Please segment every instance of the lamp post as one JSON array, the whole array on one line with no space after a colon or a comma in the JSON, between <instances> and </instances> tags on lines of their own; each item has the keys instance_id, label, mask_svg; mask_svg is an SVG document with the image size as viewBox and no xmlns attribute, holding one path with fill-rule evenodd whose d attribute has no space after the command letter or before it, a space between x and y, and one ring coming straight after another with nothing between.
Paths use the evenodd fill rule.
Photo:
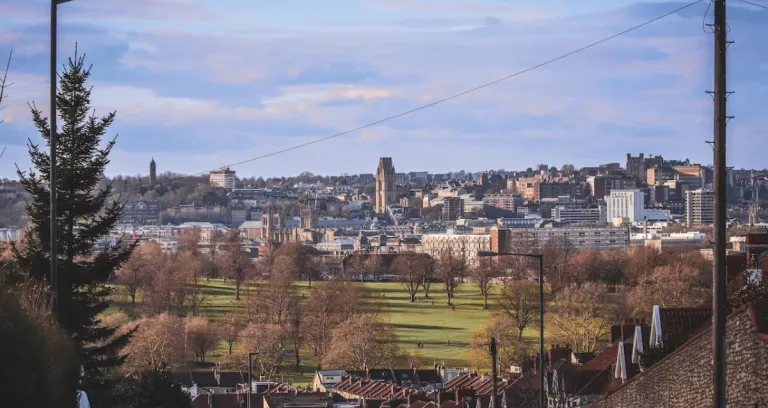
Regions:
<instances>
[{"instance_id":1,"label":"lamp post","mask_svg":"<svg viewBox=\"0 0 768 408\"><path fill-rule=\"evenodd\" d=\"M512 256L531 258L537 259L538 263L539 297L539 363L540 397L540 405L542 408L546 406L546 398L544 390L545 384L544 357L545 352L544 347L544 295L543 256L540 254L518 253L497 252L487 251L479 251L476 256L481 257Z\"/></svg>"},{"instance_id":2,"label":"lamp post","mask_svg":"<svg viewBox=\"0 0 768 408\"><path fill-rule=\"evenodd\" d=\"M51 0L50 29L50 96L50 127L49 131L50 143L50 168L49 172L50 206L50 287L52 302L52 312L54 316L58 317L59 309L57 263L57 210L56 200L57 178L57 126L56 122L57 116L57 107L56 103L57 91L57 17L58 5L72 0Z\"/></svg>"}]
</instances>

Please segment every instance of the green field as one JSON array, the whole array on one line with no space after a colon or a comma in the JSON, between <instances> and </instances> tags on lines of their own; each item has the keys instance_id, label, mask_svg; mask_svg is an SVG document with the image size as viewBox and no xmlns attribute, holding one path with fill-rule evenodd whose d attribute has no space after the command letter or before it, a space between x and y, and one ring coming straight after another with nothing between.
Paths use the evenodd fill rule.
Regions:
<instances>
[{"instance_id":1,"label":"green field","mask_svg":"<svg viewBox=\"0 0 768 408\"><path fill-rule=\"evenodd\" d=\"M483 310L483 299L475 285L463 284L456 288L454 300L455 311L448 306L442 284L433 284L430 293L430 301L411 303L406 292L399 283L365 283L368 300L371 304L379 306L395 327L398 337L399 345L404 355L416 357L424 364L430 366L435 362L445 362L446 366L457 367L469 367L467 346L472 333L485 325L495 307L495 299L493 294L489 300L490 310ZM245 296L245 289L241 295L242 300L235 301L233 283L220 280L212 280L204 284L203 291L206 297L202 315L214 321L225 314L243 307ZM299 377L292 373L289 377L300 383L308 382L317 365L311 361L305 361L302 368L305 374ZM133 310L124 297L115 295L115 311L120 310L132 315L139 313L139 309ZM298 291L307 291L308 283L299 281L296 285ZM534 329L525 332L525 337L534 339L538 332ZM227 351L223 342L212 359ZM419 342L424 343L422 348L416 347ZM423 292L418 295L423 298ZM303 353L302 358L309 353Z\"/></svg>"}]
</instances>

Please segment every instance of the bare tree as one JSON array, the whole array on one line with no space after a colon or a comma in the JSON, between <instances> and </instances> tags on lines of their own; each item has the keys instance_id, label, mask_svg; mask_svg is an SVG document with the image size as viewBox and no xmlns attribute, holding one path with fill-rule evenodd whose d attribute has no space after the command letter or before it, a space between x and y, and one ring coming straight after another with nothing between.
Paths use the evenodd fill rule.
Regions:
<instances>
[{"instance_id":1,"label":"bare tree","mask_svg":"<svg viewBox=\"0 0 768 408\"><path fill-rule=\"evenodd\" d=\"M116 278L117 282L120 286L121 291L131 298L131 306L135 305L138 292L144 286L147 275L149 273L148 268L147 251L141 250L146 247L139 246L131 255L129 259L116 272Z\"/></svg>"},{"instance_id":2,"label":"bare tree","mask_svg":"<svg viewBox=\"0 0 768 408\"><path fill-rule=\"evenodd\" d=\"M454 296L455 289L466 274L467 268L465 260L455 256L452 252L448 251L440 256L437 269L439 277L444 286L447 298L447 304L451 307Z\"/></svg>"},{"instance_id":3,"label":"bare tree","mask_svg":"<svg viewBox=\"0 0 768 408\"><path fill-rule=\"evenodd\" d=\"M232 354L233 346L238 339L239 334L243 327L242 319L239 314L233 313L229 313L221 318L218 325L218 331L221 335L223 339L227 344L228 348L228 352L231 357Z\"/></svg>"},{"instance_id":4,"label":"bare tree","mask_svg":"<svg viewBox=\"0 0 768 408\"><path fill-rule=\"evenodd\" d=\"M312 348L314 356L320 358L326 354L331 340L331 332L340 324L351 317L364 311L366 307L363 290L359 285L339 280L332 281L316 285L311 291L304 307L305 315L305 323L304 338Z\"/></svg>"},{"instance_id":5,"label":"bare tree","mask_svg":"<svg viewBox=\"0 0 768 408\"><path fill-rule=\"evenodd\" d=\"M150 314L173 313L180 317L186 315L189 301L190 289L187 283L188 274L188 265L186 256L178 251L170 253L165 253L159 244L146 244L146 260L148 268L152 272L145 277L143 290L144 296L143 304Z\"/></svg>"},{"instance_id":6,"label":"bare tree","mask_svg":"<svg viewBox=\"0 0 768 408\"><path fill-rule=\"evenodd\" d=\"M518 329L512 320L503 316L497 316L489 321L487 325L473 333L468 346L470 358L477 368L491 368L489 350L490 338L495 337L497 341L497 355L499 367L509 367L513 365L520 365L523 359L529 356L532 352L531 348L523 341L518 337Z\"/></svg>"},{"instance_id":7,"label":"bare tree","mask_svg":"<svg viewBox=\"0 0 768 408\"><path fill-rule=\"evenodd\" d=\"M377 281L379 276L381 275L382 269L382 257L378 254L371 254L367 256L365 264L367 271L371 275L373 280Z\"/></svg>"},{"instance_id":8,"label":"bare tree","mask_svg":"<svg viewBox=\"0 0 768 408\"><path fill-rule=\"evenodd\" d=\"M392 325L374 316L366 314L360 314L352 317L341 324L333 331L331 343L328 352L323 359L324 366L333 366L361 370L366 368L387 367L398 357L399 353L396 334Z\"/></svg>"},{"instance_id":9,"label":"bare tree","mask_svg":"<svg viewBox=\"0 0 768 408\"><path fill-rule=\"evenodd\" d=\"M402 286L408 292L409 296L410 302L415 302L416 294L421 286L422 278L422 269L425 268L424 261L419 254L411 253L402 253L397 256L394 262L395 269L397 273Z\"/></svg>"},{"instance_id":10,"label":"bare tree","mask_svg":"<svg viewBox=\"0 0 768 408\"><path fill-rule=\"evenodd\" d=\"M420 271L421 273L421 286L424 291L424 297L429 299L429 293L433 280L435 279L437 266L435 260L431 256L424 254L422 262L420 261L423 265Z\"/></svg>"},{"instance_id":11,"label":"bare tree","mask_svg":"<svg viewBox=\"0 0 768 408\"><path fill-rule=\"evenodd\" d=\"M284 355L282 345L286 338L286 332L284 327L278 325L260 324L249 324L240 333L237 350L238 350L239 361L246 362L248 353L253 352L257 353L253 359L254 368L254 372L271 379L283 361Z\"/></svg>"},{"instance_id":12,"label":"bare tree","mask_svg":"<svg viewBox=\"0 0 768 408\"><path fill-rule=\"evenodd\" d=\"M478 263L471 269L470 278L479 288L484 301L484 309L488 309L489 305L488 306L489 291L493 281L499 274L497 266L489 256L484 258L479 258Z\"/></svg>"},{"instance_id":13,"label":"bare tree","mask_svg":"<svg viewBox=\"0 0 768 408\"><path fill-rule=\"evenodd\" d=\"M250 323L284 325L289 321L291 301L294 292L292 275L285 273L274 273L265 281L259 282L253 290L249 290L246 305L246 313Z\"/></svg>"},{"instance_id":14,"label":"bare tree","mask_svg":"<svg viewBox=\"0 0 768 408\"><path fill-rule=\"evenodd\" d=\"M362 282L365 276L369 270L367 263L369 257L364 254L356 253L347 258L345 262L345 268L348 275L351 274L351 278L361 277L360 278Z\"/></svg>"},{"instance_id":15,"label":"bare tree","mask_svg":"<svg viewBox=\"0 0 768 408\"><path fill-rule=\"evenodd\" d=\"M525 329L532 326L537 326L537 320L539 316L539 306L538 291L535 286L526 281L518 280L510 280L505 282L499 299L498 304L504 315L516 328L518 340L521 340Z\"/></svg>"},{"instance_id":16,"label":"bare tree","mask_svg":"<svg viewBox=\"0 0 768 408\"><path fill-rule=\"evenodd\" d=\"M544 243L541 248L541 254L543 258L543 270L545 278L549 283L553 293L557 293L562 288L574 282L569 279L569 270L568 266L571 258L574 254L573 244L566 238L551 238Z\"/></svg>"},{"instance_id":17,"label":"bare tree","mask_svg":"<svg viewBox=\"0 0 768 408\"><path fill-rule=\"evenodd\" d=\"M225 275L233 280L235 287L235 292L236 300L240 300L240 290L243 283L254 270L253 265L249 257L249 254L242 249L242 240L238 229L231 229L227 236L226 245L226 254L224 263L226 270Z\"/></svg>"},{"instance_id":18,"label":"bare tree","mask_svg":"<svg viewBox=\"0 0 768 408\"><path fill-rule=\"evenodd\" d=\"M629 303L635 314L647 313L654 305L672 308L694 307L699 306L707 297L707 290L701 286L700 271L696 268L680 262L676 262L671 264L654 268L650 274L640 277L637 285L630 289L628 295Z\"/></svg>"},{"instance_id":19,"label":"bare tree","mask_svg":"<svg viewBox=\"0 0 768 408\"><path fill-rule=\"evenodd\" d=\"M185 353L184 324L181 318L166 314L161 314L150 318L144 318L138 321L139 328L124 351L127 356L125 368L131 371L142 371L150 369L159 369L163 367L175 368L183 364L185 360Z\"/></svg>"},{"instance_id":20,"label":"bare tree","mask_svg":"<svg viewBox=\"0 0 768 408\"><path fill-rule=\"evenodd\" d=\"M287 326L287 337L290 343L293 347L295 360L295 371L300 372L301 356L300 350L303 346L305 341L304 328L305 320L304 305L302 304L301 297L294 295L290 298L289 313L289 320Z\"/></svg>"},{"instance_id":21,"label":"bare tree","mask_svg":"<svg viewBox=\"0 0 768 408\"><path fill-rule=\"evenodd\" d=\"M557 294L550 312L545 315L549 318L554 336L563 339L567 343L573 345L574 351L592 352L600 342L606 340L610 332L611 323L615 320L618 307L611 297L607 284L588 282L579 286L574 284L564 287Z\"/></svg>"},{"instance_id":22,"label":"bare tree","mask_svg":"<svg viewBox=\"0 0 768 408\"><path fill-rule=\"evenodd\" d=\"M2 78L0 78L0 112L6 107L3 104L7 97L7 88L11 86L12 84L8 82L8 74L13 53L13 47L9 53L6 65ZM0 118L0 123L4 122L1 116Z\"/></svg>"},{"instance_id":23,"label":"bare tree","mask_svg":"<svg viewBox=\"0 0 768 408\"><path fill-rule=\"evenodd\" d=\"M281 269L277 273L287 273L293 276L293 278L300 281L304 280L308 280L311 289L313 277L317 274L317 268L314 262L316 251L314 248L298 243L291 242L284 244L275 250L272 259L274 272L276 268Z\"/></svg>"},{"instance_id":24,"label":"bare tree","mask_svg":"<svg viewBox=\"0 0 768 408\"><path fill-rule=\"evenodd\" d=\"M196 317L186 318L186 334L188 349L194 353L197 361L201 363L205 362L206 354L214 350L218 342L219 336L207 319Z\"/></svg>"}]
</instances>

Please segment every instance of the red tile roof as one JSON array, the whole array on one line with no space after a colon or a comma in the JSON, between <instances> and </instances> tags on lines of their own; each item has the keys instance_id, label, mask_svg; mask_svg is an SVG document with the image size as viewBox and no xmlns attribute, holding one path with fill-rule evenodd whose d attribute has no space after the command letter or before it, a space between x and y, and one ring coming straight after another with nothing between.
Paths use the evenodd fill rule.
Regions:
<instances>
[{"instance_id":1,"label":"red tile roof","mask_svg":"<svg viewBox=\"0 0 768 408\"><path fill-rule=\"evenodd\" d=\"M416 390L398 386L381 380L372 380L350 376L342 376L342 380L331 389L334 391L353 395L367 399L383 399L387 398L392 399L406 398L409 395L416 393Z\"/></svg>"}]
</instances>

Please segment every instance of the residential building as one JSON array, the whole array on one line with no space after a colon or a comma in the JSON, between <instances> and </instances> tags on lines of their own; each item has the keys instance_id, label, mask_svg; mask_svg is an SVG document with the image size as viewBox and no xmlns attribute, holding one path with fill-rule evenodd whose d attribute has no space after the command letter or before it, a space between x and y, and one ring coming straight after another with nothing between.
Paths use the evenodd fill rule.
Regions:
<instances>
[{"instance_id":1,"label":"residential building","mask_svg":"<svg viewBox=\"0 0 768 408\"><path fill-rule=\"evenodd\" d=\"M443 210L442 208L443 221L455 221L463 215L464 211L464 200L459 197L444 197L443 200Z\"/></svg>"},{"instance_id":2,"label":"residential building","mask_svg":"<svg viewBox=\"0 0 768 408\"><path fill-rule=\"evenodd\" d=\"M221 188L230 189L234 189L236 186L236 172L231 170L228 168L222 168L210 172L209 177L209 182L211 186Z\"/></svg>"},{"instance_id":3,"label":"residential building","mask_svg":"<svg viewBox=\"0 0 768 408\"><path fill-rule=\"evenodd\" d=\"M375 210L376 213L382 214L387 212L387 205L395 204L396 200L395 193L395 168L394 168L391 157L381 157L379 161L376 177L376 187Z\"/></svg>"},{"instance_id":4,"label":"residential building","mask_svg":"<svg viewBox=\"0 0 768 408\"><path fill-rule=\"evenodd\" d=\"M478 251L489 251L491 247L491 234L465 234L445 233L443 234L426 234L421 237L422 252L428 254L434 258L438 259L449 254L457 258L464 259L470 266L476 262Z\"/></svg>"},{"instance_id":5,"label":"residential building","mask_svg":"<svg viewBox=\"0 0 768 408\"><path fill-rule=\"evenodd\" d=\"M596 408L625 408L641 406L665 408L680 407L703 407L712 405L713 385L711 379L712 338L711 311L699 309L669 309L665 310L654 306L648 347L657 347L662 334L667 335L674 331L683 333L673 336L687 340L682 345L651 366L639 370L634 356L637 345L617 356L614 376L616 385L592 406ZM768 305L764 300L733 311L726 317L725 340L728 350L726 363L727 367L726 398L730 407L760 407L768 403L768 378L765 374L765 363L768 359L768 328L765 324L765 317L768 313Z\"/></svg>"},{"instance_id":6,"label":"residential building","mask_svg":"<svg viewBox=\"0 0 768 408\"><path fill-rule=\"evenodd\" d=\"M509 252L517 248L539 248L552 238L566 241L575 249L596 249L601 250L610 249L627 248L630 242L629 229L620 227L600 227L596 226L562 227L547 226L539 228L517 228L513 229L503 228L498 228L497 238L503 237L506 246L502 252ZM491 247L498 247L498 243L492 242Z\"/></svg>"},{"instance_id":7,"label":"residential building","mask_svg":"<svg viewBox=\"0 0 768 408\"><path fill-rule=\"evenodd\" d=\"M554 207L551 218L559 222L570 222L574 223L581 222L606 222L606 207L602 206L590 208L584 208L560 205Z\"/></svg>"},{"instance_id":8,"label":"residential building","mask_svg":"<svg viewBox=\"0 0 768 408\"><path fill-rule=\"evenodd\" d=\"M690 190L686 191L685 208L685 216L687 226L698 225L711 225L714 221L714 192L710 190L699 189L697 190Z\"/></svg>"},{"instance_id":9,"label":"residential building","mask_svg":"<svg viewBox=\"0 0 768 408\"><path fill-rule=\"evenodd\" d=\"M483 205L493 207L513 212L515 211L515 199L514 195L510 194L486 194L483 198Z\"/></svg>"},{"instance_id":10,"label":"residential building","mask_svg":"<svg viewBox=\"0 0 768 408\"><path fill-rule=\"evenodd\" d=\"M635 223L644 221L644 195L642 191L638 190L612 190L610 196L605 197L606 205L606 217L607 221L612 222L615 218L627 219L629 223Z\"/></svg>"},{"instance_id":11,"label":"residential building","mask_svg":"<svg viewBox=\"0 0 768 408\"><path fill-rule=\"evenodd\" d=\"M143 225L157 225L159 216L159 207L157 203L148 201L137 201L125 203L120 219L120 224Z\"/></svg>"}]
</instances>

